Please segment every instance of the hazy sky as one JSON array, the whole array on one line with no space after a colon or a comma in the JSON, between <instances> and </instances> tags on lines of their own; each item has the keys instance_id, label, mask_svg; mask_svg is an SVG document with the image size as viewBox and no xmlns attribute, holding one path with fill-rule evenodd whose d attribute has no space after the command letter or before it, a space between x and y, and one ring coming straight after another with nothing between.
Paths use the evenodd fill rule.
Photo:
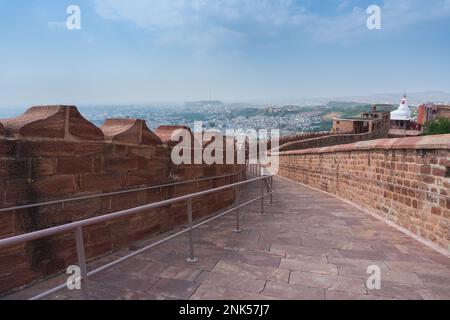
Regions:
<instances>
[{"instance_id":1,"label":"hazy sky","mask_svg":"<svg viewBox=\"0 0 450 320\"><path fill-rule=\"evenodd\" d=\"M363 95L371 93L436 90L450 91L450 0L242 0L0 0L0 107L56 103L76 104L97 103L138 103L208 99L211 91L213 98L228 101L245 101L269 99ZM366 23L368 16L366 8L374 3L382 8L382 30L368 30ZM66 28L67 6L75 4L81 8L81 30L70 31Z\"/></svg>"}]
</instances>

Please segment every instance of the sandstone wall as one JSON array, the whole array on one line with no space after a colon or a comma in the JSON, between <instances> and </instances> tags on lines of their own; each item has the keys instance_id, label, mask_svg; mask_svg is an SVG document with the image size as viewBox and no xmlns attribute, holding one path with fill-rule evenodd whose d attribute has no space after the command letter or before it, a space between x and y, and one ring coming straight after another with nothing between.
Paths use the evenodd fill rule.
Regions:
<instances>
[{"instance_id":1,"label":"sandstone wall","mask_svg":"<svg viewBox=\"0 0 450 320\"><path fill-rule=\"evenodd\" d=\"M15 119L0 120L0 209L14 206L60 199L98 194L228 174L241 171L242 167L231 165L195 165L173 166L170 158L171 146L167 138L177 127L162 127L159 131L160 136L150 131L143 120L123 119L108 119L102 127L98 128L84 119L75 107L62 106L35 107ZM240 175L231 177L117 195L14 211L0 212L0 239L130 208L225 185L244 178ZM66 269L70 265L76 263L75 243L73 234L64 234L0 250L0 294ZM167 231L187 222L186 203L173 205L90 227L84 230L87 257L91 259L118 249L129 247L137 242ZM231 190L193 200L193 216L197 219L229 206L234 202L234 194Z\"/></svg>"},{"instance_id":2,"label":"sandstone wall","mask_svg":"<svg viewBox=\"0 0 450 320\"><path fill-rule=\"evenodd\" d=\"M339 196L356 204L410 231L416 235L450 252L450 135L396 139L384 139L339 146L280 153L280 175Z\"/></svg>"},{"instance_id":3,"label":"sandstone wall","mask_svg":"<svg viewBox=\"0 0 450 320\"><path fill-rule=\"evenodd\" d=\"M370 128L368 133L357 134L351 133L354 130L353 123L345 120L336 120L333 122L341 121L341 133L332 132L328 135L316 137L309 139L302 139L298 141L292 141L284 144L280 144L279 151L285 151L302 150L306 149L333 146L377 139L386 138L388 137L390 128L390 117L384 117L380 119L365 119L368 121L373 120L374 128Z\"/></svg>"}]
</instances>

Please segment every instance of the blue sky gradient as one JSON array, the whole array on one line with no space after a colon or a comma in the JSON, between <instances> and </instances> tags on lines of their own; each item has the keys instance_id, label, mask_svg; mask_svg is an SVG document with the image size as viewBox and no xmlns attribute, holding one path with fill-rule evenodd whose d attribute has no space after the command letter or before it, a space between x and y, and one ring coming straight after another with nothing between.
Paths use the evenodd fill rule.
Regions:
<instances>
[{"instance_id":1,"label":"blue sky gradient","mask_svg":"<svg viewBox=\"0 0 450 320\"><path fill-rule=\"evenodd\" d=\"M209 98L210 90L214 98L229 101L262 101L266 99L286 99L359 95L386 92L420 91L433 90L450 91L450 0L386 0L382 1L348 0L94 0L26 0L20 1L0 0L0 107L56 103L78 104L176 102ZM82 14L82 30L69 31L64 26L67 18L66 9L71 3L80 6ZM374 3L382 8L382 30L368 30L366 8Z\"/></svg>"}]
</instances>

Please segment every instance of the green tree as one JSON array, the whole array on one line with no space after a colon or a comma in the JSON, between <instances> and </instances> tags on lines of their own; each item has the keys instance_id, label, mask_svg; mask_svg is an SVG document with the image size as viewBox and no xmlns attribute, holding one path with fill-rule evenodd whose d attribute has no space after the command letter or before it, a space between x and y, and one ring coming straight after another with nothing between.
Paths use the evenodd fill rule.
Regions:
<instances>
[{"instance_id":1,"label":"green tree","mask_svg":"<svg viewBox=\"0 0 450 320\"><path fill-rule=\"evenodd\" d=\"M450 119L446 118L441 118L436 120L429 122L425 128L424 133L426 135L450 134Z\"/></svg>"}]
</instances>

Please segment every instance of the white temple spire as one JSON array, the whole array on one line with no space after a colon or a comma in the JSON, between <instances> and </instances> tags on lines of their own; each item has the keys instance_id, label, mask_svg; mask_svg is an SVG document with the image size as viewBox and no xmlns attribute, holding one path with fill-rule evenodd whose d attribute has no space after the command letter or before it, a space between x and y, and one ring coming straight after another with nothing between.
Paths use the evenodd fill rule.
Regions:
<instances>
[{"instance_id":1,"label":"white temple spire","mask_svg":"<svg viewBox=\"0 0 450 320\"><path fill-rule=\"evenodd\" d=\"M401 121L408 120L412 120L411 113L411 111L407 102L407 97L406 93L405 93L397 110L392 112L391 115L391 120L397 120Z\"/></svg>"}]
</instances>

